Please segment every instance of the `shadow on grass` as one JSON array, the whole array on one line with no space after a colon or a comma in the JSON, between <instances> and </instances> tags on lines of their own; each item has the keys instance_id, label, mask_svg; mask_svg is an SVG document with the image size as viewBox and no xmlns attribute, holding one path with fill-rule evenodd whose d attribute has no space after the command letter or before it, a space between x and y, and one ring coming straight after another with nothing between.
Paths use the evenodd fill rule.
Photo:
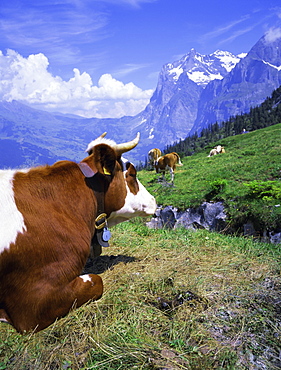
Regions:
<instances>
[{"instance_id":1,"label":"shadow on grass","mask_svg":"<svg viewBox=\"0 0 281 370\"><path fill-rule=\"evenodd\" d=\"M93 259L89 257L82 272L82 274L89 274L91 273L96 274L100 274L104 272L109 269L111 269L116 265L122 262L126 264L127 263L131 262L138 261L138 259L134 257L124 255L120 255L114 256L115 255L107 256L109 255L104 255Z\"/></svg>"}]
</instances>

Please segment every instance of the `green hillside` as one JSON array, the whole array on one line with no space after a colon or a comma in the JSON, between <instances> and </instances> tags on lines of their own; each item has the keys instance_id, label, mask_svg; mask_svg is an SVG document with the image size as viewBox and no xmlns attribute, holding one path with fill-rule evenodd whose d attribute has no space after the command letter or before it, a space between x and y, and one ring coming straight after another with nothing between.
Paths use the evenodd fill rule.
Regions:
<instances>
[{"instance_id":1,"label":"green hillside","mask_svg":"<svg viewBox=\"0 0 281 370\"><path fill-rule=\"evenodd\" d=\"M179 142L170 145L164 150L166 153L174 151L177 152L183 156L190 155L198 151L217 140L219 140L231 136L241 134L243 130L249 131L253 131L274 125L275 125L281 122L281 86L273 91L270 97L269 97L259 106L251 108L249 113L245 113L240 115L232 116L226 121L219 123L215 123L202 130L199 135L196 133Z\"/></svg>"},{"instance_id":2,"label":"green hillside","mask_svg":"<svg viewBox=\"0 0 281 370\"><path fill-rule=\"evenodd\" d=\"M259 230L271 230L281 226L281 123L245 134L232 136L220 140L190 156L182 158L183 166L176 169L175 180L175 186L166 186L158 181L158 175L153 171L144 170L139 172L139 179L156 198L158 205L172 205L182 210L191 207L199 206L203 201L224 201L229 217L229 227L235 230L248 220L253 221ZM210 149L219 144L225 147L226 152L212 157L208 157ZM170 179L168 174L167 179Z\"/></svg>"}]
</instances>

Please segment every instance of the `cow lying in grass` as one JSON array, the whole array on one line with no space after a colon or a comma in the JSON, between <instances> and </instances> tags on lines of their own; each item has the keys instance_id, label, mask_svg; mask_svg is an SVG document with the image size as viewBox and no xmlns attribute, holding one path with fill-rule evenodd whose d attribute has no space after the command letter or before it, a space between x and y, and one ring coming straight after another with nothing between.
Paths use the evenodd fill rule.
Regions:
<instances>
[{"instance_id":1,"label":"cow lying in grass","mask_svg":"<svg viewBox=\"0 0 281 370\"><path fill-rule=\"evenodd\" d=\"M132 149L138 144L139 136L127 143L119 144L107 139L103 135L88 145L87 151L89 155L79 163L68 161L60 161L51 166L45 166L21 170L0 170L0 320L12 324L18 332L40 331L53 323L56 319L65 315L74 307L78 307L90 300L98 300L103 292L103 284L100 276L93 274L80 275L90 253L90 246L94 237L99 234L101 243L105 242L109 234L104 234L108 227L137 216L146 216L154 213L156 208L155 200L137 179L135 167L122 159L122 154Z\"/></svg>"},{"instance_id":2,"label":"cow lying in grass","mask_svg":"<svg viewBox=\"0 0 281 370\"><path fill-rule=\"evenodd\" d=\"M208 156L209 157L222 153L225 153L225 148L220 145L219 145L215 147L214 147L210 152Z\"/></svg>"}]
</instances>

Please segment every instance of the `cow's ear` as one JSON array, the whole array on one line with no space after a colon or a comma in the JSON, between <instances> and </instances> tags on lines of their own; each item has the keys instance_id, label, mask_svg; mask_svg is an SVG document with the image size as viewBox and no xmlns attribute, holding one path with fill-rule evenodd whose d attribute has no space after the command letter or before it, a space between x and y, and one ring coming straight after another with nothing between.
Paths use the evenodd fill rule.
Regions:
<instances>
[{"instance_id":1,"label":"cow's ear","mask_svg":"<svg viewBox=\"0 0 281 370\"><path fill-rule=\"evenodd\" d=\"M96 145L93 149L92 156L96 167L98 172L108 175L114 175L114 173L116 162L116 154L114 150L109 146L105 144L98 144L100 145Z\"/></svg>"}]
</instances>

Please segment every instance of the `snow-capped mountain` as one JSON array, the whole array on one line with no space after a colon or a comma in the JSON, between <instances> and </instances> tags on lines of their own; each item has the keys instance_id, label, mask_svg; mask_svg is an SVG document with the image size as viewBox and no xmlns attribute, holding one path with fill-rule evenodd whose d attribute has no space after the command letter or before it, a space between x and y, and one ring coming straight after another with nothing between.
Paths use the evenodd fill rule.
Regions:
<instances>
[{"instance_id":1,"label":"snow-capped mountain","mask_svg":"<svg viewBox=\"0 0 281 370\"><path fill-rule=\"evenodd\" d=\"M218 50L210 55L203 55L192 49L189 53L173 63L168 63L163 66L160 72L157 87L146 109L137 116L133 118L135 129L145 133L143 140L148 143L148 147L156 143L158 146L163 147L174 142L185 138L191 130L197 117L198 105L202 92L211 81L218 80L222 80L239 62L245 55L236 56L226 51L222 51Z\"/></svg>"},{"instance_id":2,"label":"snow-capped mountain","mask_svg":"<svg viewBox=\"0 0 281 370\"><path fill-rule=\"evenodd\" d=\"M210 81L218 79L220 80L224 78L227 73L230 72L245 54L235 56L229 52L225 51L218 50L213 53L209 55L202 55L196 52L193 48L189 53L177 61L172 63L168 63L165 68L167 72L173 79L176 84L179 78L182 73L186 73L189 79L196 83L198 85L205 87Z\"/></svg>"},{"instance_id":3,"label":"snow-capped mountain","mask_svg":"<svg viewBox=\"0 0 281 370\"><path fill-rule=\"evenodd\" d=\"M221 80L211 81L202 92L198 105L198 114L190 134L200 133L203 128L213 123L227 120L230 116L234 116L238 114L249 112L251 108L260 104L277 88L281 85L281 37L273 39L269 38L265 35L258 41L244 58Z\"/></svg>"}]
</instances>

